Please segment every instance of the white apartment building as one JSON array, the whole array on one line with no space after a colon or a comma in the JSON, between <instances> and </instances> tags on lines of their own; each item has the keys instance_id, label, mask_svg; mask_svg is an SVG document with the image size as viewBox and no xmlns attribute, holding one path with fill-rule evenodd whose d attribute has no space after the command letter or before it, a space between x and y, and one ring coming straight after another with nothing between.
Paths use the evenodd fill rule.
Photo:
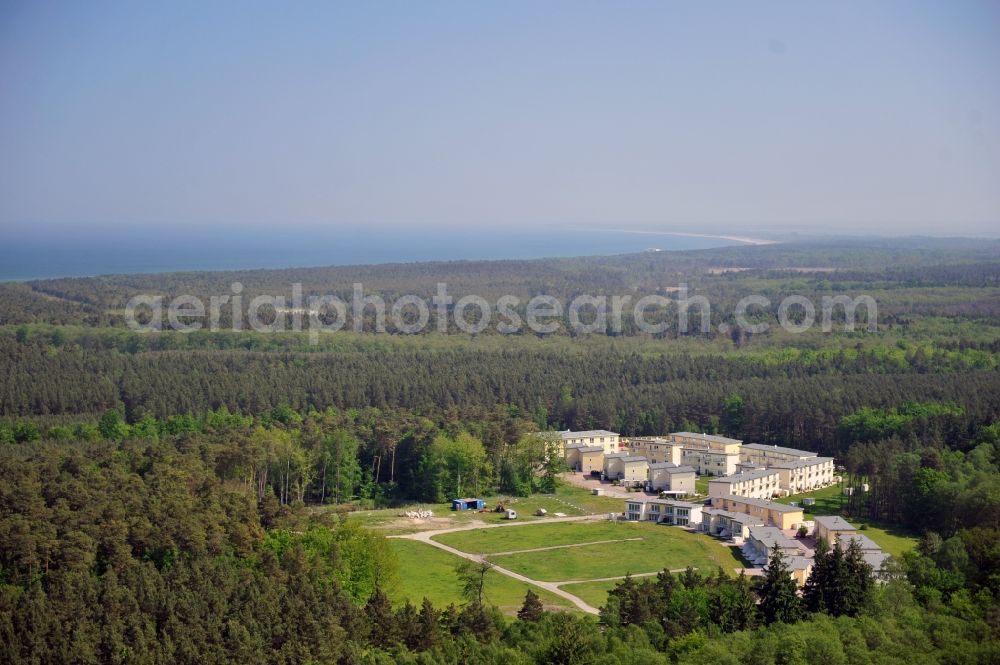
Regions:
<instances>
[{"instance_id":1,"label":"white apartment building","mask_svg":"<svg viewBox=\"0 0 1000 665\"><path fill-rule=\"evenodd\" d=\"M804 492L828 486L834 483L834 460L830 457L815 457L809 459L781 462L770 465L769 469L778 472L781 488L791 494Z\"/></svg>"},{"instance_id":2,"label":"white apartment building","mask_svg":"<svg viewBox=\"0 0 1000 665\"><path fill-rule=\"evenodd\" d=\"M780 481L780 476L777 470L763 469L709 480L709 497L736 496L763 499L769 499L781 492Z\"/></svg>"},{"instance_id":3,"label":"white apartment building","mask_svg":"<svg viewBox=\"0 0 1000 665\"><path fill-rule=\"evenodd\" d=\"M559 432L564 450L567 445L576 444L582 444L588 446L601 445L604 449L606 454L616 453L620 451L620 434L605 430L571 431L570 430Z\"/></svg>"},{"instance_id":4,"label":"white apartment building","mask_svg":"<svg viewBox=\"0 0 1000 665\"><path fill-rule=\"evenodd\" d=\"M682 446L660 437L634 437L628 440L627 447L632 454L644 456L651 464L668 462L680 466L681 461Z\"/></svg>"},{"instance_id":5,"label":"white apartment building","mask_svg":"<svg viewBox=\"0 0 1000 665\"><path fill-rule=\"evenodd\" d=\"M693 467L698 475L712 475L719 476L730 475L736 472L736 467L740 460L740 440L720 436L687 432L676 432L668 435L667 439L672 446L669 459L664 460L679 464Z\"/></svg>"},{"instance_id":6,"label":"white apartment building","mask_svg":"<svg viewBox=\"0 0 1000 665\"><path fill-rule=\"evenodd\" d=\"M767 467L780 463L803 460L818 457L815 452L801 450L773 445L757 444L743 444L740 449L740 461Z\"/></svg>"},{"instance_id":7,"label":"white apartment building","mask_svg":"<svg viewBox=\"0 0 1000 665\"><path fill-rule=\"evenodd\" d=\"M740 457L739 453L730 453L714 450L684 447L681 456L681 464L693 467L699 475L727 476L736 473Z\"/></svg>"},{"instance_id":8,"label":"white apartment building","mask_svg":"<svg viewBox=\"0 0 1000 665\"><path fill-rule=\"evenodd\" d=\"M671 442L679 444L687 448L702 448L729 453L739 453L742 442L741 440L720 436L687 432L676 432L668 435L668 438Z\"/></svg>"},{"instance_id":9,"label":"white apartment building","mask_svg":"<svg viewBox=\"0 0 1000 665\"><path fill-rule=\"evenodd\" d=\"M701 524L703 504L687 502L670 499L626 499L625 504L625 517L631 521L650 521L680 526L696 526Z\"/></svg>"}]
</instances>

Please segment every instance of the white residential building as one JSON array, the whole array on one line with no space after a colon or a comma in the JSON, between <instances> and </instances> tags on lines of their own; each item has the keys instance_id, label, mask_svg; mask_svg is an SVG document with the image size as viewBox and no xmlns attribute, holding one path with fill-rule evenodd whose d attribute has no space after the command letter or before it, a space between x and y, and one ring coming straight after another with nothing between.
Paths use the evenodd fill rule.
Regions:
<instances>
[{"instance_id":1,"label":"white residential building","mask_svg":"<svg viewBox=\"0 0 1000 665\"><path fill-rule=\"evenodd\" d=\"M740 457L738 453L731 453L715 450L683 447L681 458L681 464L693 467L699 475L725 476L735 474Z\"/></svg>"},{"instance_id":2,"label":"white residential building","mask_svg":"<svg viewBox=\"0 0 1000 665\"><path fill-rule=\"evenodd\" d=\"M650 463L658 463L669 462L677 465L681 465L681 458L682 446L660 437L633 437L627 441L627 447L632 454L645 456Z\"/></svg>"},{"instance_id":3,"label":"white residential building","mask_svg":"<svg viewBox=\"0 0 1000 665\"><path fill-rule=\"evenodd\" d=\"M631 521L650 521L680 526L697 526L701 524L703 504L667 499L626 499L625 504L625 517Z\"/></svg>"},{"instance_id":4,"label":"white residential building","mask_svg":"<svg viewBox=\"0 0 1000 665\"><path fill-rule=\"evenodd\" d=\"M564 450L567 445L577 444L581 444L589 446L598 445L602 446L607 454L616 453L620 451L620 434L605 430L571 431L570 430L559 432Z\"/></svg>"},{"instance_id":5,"label":"white residential building","mask_svg":"<svg viewBox=\"0 0 1000 665\"><path fill-rule=\"evenodd\" d=\"M763 499L770 499L780 492L779 472L768 469L763 469L713 479L708 482L710 497L720 497L729 495Z\"/></svg>"},{"instance_id":6,"label":"white residential building","mask_svg":"<svg viewBox=\"0 0 1000 665\"><path fill-rule=\"evenodd\" d=\"M856 528L840 516L816 516L814 519L814 535L817 540L825 540L830 547L834 546L842 536L848 536L856 533Z\"/></svg>"},{"instance_id":7,"label":"white residential building","mask_svg":"<svg viewBox=\"0 0 1000 665\"><path fill-rule=\"evenodd\" d=\"M565 448L565 458L568 466L575 471L581 471L585 473L589 473L594 470L603 470L604 447L600 446L589 446L581 444L571 444Z\"/></svg>"},{"instance_id":8,"label":"white residential building","mask_svg":"<svg viewBox=\"0 0 1000 665\"><path fill-rule=\"evenodd\" d=\"M671 492L677 494L696 494L696 474L694 468L687 466L679 466L669 462L651 463L648 468L648 489L655 491Z\"/></svg>"},{"instance_id":9,"label":"white residential building","mask_svg":"<svg viewBox=\"0 0 1000 665\"><path fill-rule=\"evenodd\" d=\"M751 526L748 536L742 548L743 555L756 566L765 565L776 544L784 557L804 556L807 552L800 542L785 535L782 530L772 526Z\"/></svg>"},{"instance_id":10,"label":"white residential building","mask_svg":"<svg viewBox=\"0 0 1000 665\"><path fill-rule=\"evenodd\" d=\"M740 449L740 457L741 461L768 467L778 463L802 460L818 457L815 452L806 451L773 445L757 444L743 444Z\"/></svg>"},{"instance_id":11,"label":"white residential building","mask_svg":"<svg viewBox=\"0 0 1000 665\"><path fill-rule=\"evenodd\" d=\"M834 483L834 460L830 457L813 457L813 458L783 462L771 464L768 469L778 472L781 488L789 494L801 493L828 486Z\"/></svg>"},{"instance_id":12,"label":"white residential building","mask_svg":"<svg viewBox=\"0 0 1000 665\"><path fill-rule=\"evenodd\" d=\"M701 530L709 534L741 542L748 537L750 528L754 526L765 526L765 521L758 517L742 512L730 511L719 508L709 507L704 507L701 512L702 520Z\"/></svg>"},{"instance_id":13,"label":"white residential building","mask_svg":"<svg viewBox=\"0 0 1000 665\"><path fill-rule=\"evenodd\" d=\"M695 433L689 432L677 432L667 435L670 441L680 444L686 448L701 448L730 453L734 452L738 454L742 441L740 440L721 436Z\"/></svg>"}]
</instances>

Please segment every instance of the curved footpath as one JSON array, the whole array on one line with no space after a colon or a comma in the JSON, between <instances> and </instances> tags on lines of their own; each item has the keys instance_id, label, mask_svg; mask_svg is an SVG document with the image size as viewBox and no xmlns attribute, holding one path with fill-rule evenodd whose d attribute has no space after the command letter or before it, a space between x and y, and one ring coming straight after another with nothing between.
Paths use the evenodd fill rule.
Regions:
<instances>
[{"instance_id":1,"label":"curved footpath","mask_svg":"<svg viewBox=\"0 0 1000 665\"><path fill-rule=\"evenodd\" d=\"M463 525L450 528L425 531L411 534L389 536L389 538L399 538L423 542L460 557L479 563L490 563L494 571L520 581L543 589L571 602L582 611L595 615L599 613L598 609L590 605L577 596L563 590L558 586L567 582L558 583L535 580L487 561L485 556L462 551L434 540L433 536L459 531L487 528L527 528L536 524L549 524L557 522L592 521L606 520L606 516L589 516L555 518L526 522L516 522L493 524L479 524Z\"/></svg>"}]
</instances>

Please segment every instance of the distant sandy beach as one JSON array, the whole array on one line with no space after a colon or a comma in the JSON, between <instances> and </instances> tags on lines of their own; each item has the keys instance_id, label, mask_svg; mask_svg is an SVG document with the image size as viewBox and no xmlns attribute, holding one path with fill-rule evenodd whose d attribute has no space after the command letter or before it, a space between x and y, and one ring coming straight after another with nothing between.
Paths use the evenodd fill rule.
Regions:
<instances>
[{"instance_id":1,"label":"distant sandy beach","mask_svg":"<svg viewBox=\"0 0 1000 665\"><path fill-rule=\"evenodd\" d=\"M691 232L667 231L637 230L629 229L602 229L577 229L579 230L610 231L616 231L624 233L651 235L662 235L705 238L712 238L744 243L752 245L768 245L777 244L778 241L747 236L728 235L695 233Z\"/></svg>"}]
</instances>

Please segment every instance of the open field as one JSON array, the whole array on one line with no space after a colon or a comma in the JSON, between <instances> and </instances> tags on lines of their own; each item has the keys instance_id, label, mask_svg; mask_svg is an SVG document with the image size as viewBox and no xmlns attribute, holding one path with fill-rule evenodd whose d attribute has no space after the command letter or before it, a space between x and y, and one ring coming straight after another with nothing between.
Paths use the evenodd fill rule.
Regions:
<instances>
[{"instance_id":1,"label":"open field","mask_svg":"<svg viewBox=\"0 0 1000 665\"><path fill-rule=\"evenodd\" d=\"M604 605L607 599L607 593L620 581L616 580L601 581L576 583L562 585L560 588L579 597L589 604L595 607L600 607Z\"/></svg>"},{"instance_id":2,"label":"open field","mask_svg":"<svg viewBox=\"0 0 1000 665\"><path fill-rule=\"evenodd\" d=\"M635 526L629 523L601 521L591 523L569 522L555 523L543 526L519 527L463 531L434 536L434 540L466 552L481 554L487 554L591 542L618 540L643 536L629 527Z\"/></svg>"},{"instance_id":3,"label":"open field","mask_svg":"<svg viewBox=\"0 0 1000 665\"><path fill-rule=\"evenodd\" d=\"M505 522L503 514L491 512L452 511L449 503L435 504L415 504L385 509L356 511L349 513L350 517L367 527L374 528L388 535L397 535L437 529L442 529L474 523L493 524ZM622 499L595 496L582 489L564 484L553 495L537 494L527 497L498 496L482 497L486 502L488 508L492 509L499 501L504 500L518 513L518 521L532 521L548 519L533 515L539 508L545 509L551 515L559 511L569 516L579 516L623 511ZM433 511L434 517L430 519L412 519L399 516L407 511L428 510Z\"/></svg>"},{"instance_id":4,"label":"open field","mask_svg":"<svg viewBox=\"0 0 1000 665\"><path fill-rule=\"evenodd\" d=\"M685 531L679 528L642 523L599 523L568 523L505 529L475 530L438 536L440 542L471 552L504 552L542 548L556 548L488 557L494 563L537 580L556 582L594 580L631 574L655 572L664 568L679 569L691 566L708 572L720 566L729 572L741 565L733 550L710 537Z\"/></svg>"},{"instance_id":5,"label":"open field","mask_svg":"<svg viewBox=\"0 0 1000 665\"><path fill-rule=\"evenodd\" d=\"M898 560L903 553L916 547L919 540L918 536L894 526L884 525L870 520L851 518L846 518L856 526L868 525L866 529L860 532L869 537L886 552Z\"/></svg>"},{"instance_id":6,"label":"open field","mask_svg":"<svg viewBox=\"0 0 1000 665\"><path fill-rule=\"evenodd\" d=\"M429 598L439 609L451 603L460 604L466 601L461 596L460 584L455 571L455 566L462 562L461 558L424 543L402 539L391 539L389 542L399 561L398 585L392 590L391 597L394 602L402 603L408 600L418 606L424 597ZM508 614L513 614L521 607L525 594L529 588L538 594L548 609L568 609L573 608L567 601L542 589L494 572L487 575L486 598L489 603L497 606Z\"/></svg>"}]
</instances>

